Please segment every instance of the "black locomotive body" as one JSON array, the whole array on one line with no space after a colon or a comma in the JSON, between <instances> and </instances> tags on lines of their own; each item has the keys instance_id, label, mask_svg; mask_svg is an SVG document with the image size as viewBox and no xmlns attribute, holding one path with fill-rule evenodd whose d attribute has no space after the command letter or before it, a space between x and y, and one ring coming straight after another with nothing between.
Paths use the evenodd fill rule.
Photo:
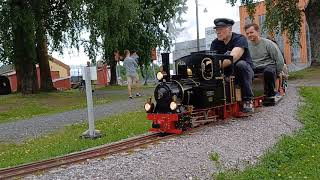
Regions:
<instances>
[{"instance_id":1,"label":"black locomotive body","mask_svg":"<svg viewBox=\"0 0 320 180\"><path fill-rule=\"evenodd\" d=\"M234 78L232 75L225 78L221 65L226 58L232 61L232 56L226 55L216 54L210 51L203 51L194 53L176 60L175 66L176 70L176 75L169 76L165 77L165 72L159 75L158 78L160 81L154 92L154 98L157 103L153 104L150 99L145 105L145 108L148 114L148 119L153 121L153 127L152 131L175 133L180 133L184 130L202 123L213 121L222 114L220 109L215 107L222 107L227 103L232 104L236 101L234 83Z\"/></svg>"},{"instance_id":2,"label":"black locomotive body","mask_svg":"<svg viewBox=\"0 0 320 180\"><path fill-rule=\"evenodd\" d=\"M156 101L156 105L153 113L172 113L177 112L179 113L184 111L186 106L191 105L195 108L203 108L220 105L224 104L224 92L223 81L221 80L223 73L220 67L220 65L224 59L228 59L232 60L232 56L214 54L213 52L207 51L203 51L205 52L193 53L177 60L175 65L177 70L176 75L172 75L170 78L166 78L155 88L154 95ZM174 101L181 107L174 110L170 110L170 102Z\"/></svg>"},{"instance_id":3,"label":"black locomotive body","mask_svg":"<svg viewBox=\"0 0 320 180\"><path fill-rule=\"evenodd\" d=\"M232 56L227 55L217 54L211 51L202 51L190 54L175 61L176 75L171 76L164 72L160 72L156 75L160 82L155 89L154 94L155 104L150 98L145 105L145 109L147 113L147 118L153 122L151 131L165 133L174 133L178 134L187 129L209 122L214 122L220 119L225 119L231 116L236 117L241 117L244 115L241 111L241 90L235 84L235 78L233 75L233 64L231 67L231 73L225 74L224 69L220 67L225 59L232 61ZM264 96L254 98L254 107L261 106Z\"/></svg>"}]
</instances>

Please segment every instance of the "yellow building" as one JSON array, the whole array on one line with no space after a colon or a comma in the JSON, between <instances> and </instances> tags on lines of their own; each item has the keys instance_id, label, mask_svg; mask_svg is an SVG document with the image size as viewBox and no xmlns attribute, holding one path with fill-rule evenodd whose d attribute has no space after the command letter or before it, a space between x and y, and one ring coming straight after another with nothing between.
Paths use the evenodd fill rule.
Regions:
<instances>
[{"instance_id":1,"label":"yellow building","mask_svg":"<svg viewBox=\"0 0 320 180\"><path fill-rule=\"evenodd\" d=\"M59 78L65 78L70 76L70 66L67 65L60 61L56 59L51 56L49 56L49 65L51 72L58 72L59 74Z\"/></svg>"}]
</instances>

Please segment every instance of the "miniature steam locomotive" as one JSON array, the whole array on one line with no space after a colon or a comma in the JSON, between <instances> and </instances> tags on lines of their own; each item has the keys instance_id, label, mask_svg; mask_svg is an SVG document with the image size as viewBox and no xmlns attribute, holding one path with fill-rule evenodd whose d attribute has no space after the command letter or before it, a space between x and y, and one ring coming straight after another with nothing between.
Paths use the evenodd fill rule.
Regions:
<instances>
[{"instance_id":1,"label":"miniature steam locomotive","mask_svg":"<svg viewBox=\"0 0 320 180\"><path fill-rule=\"evenodd\" d=\"M168 69L165 68L163 72L158 72L157 77L160 82L156 87L154 91L154 95L155 103L152 102L152 98L149 98L144 107L147 113L147 119L152 121L152 127L150 131L155 132L179 134L188 129L207 123L220 121L231 116L236 117L241 117L245 114L241 112L242 105L241 100L241 91L239 87L235 85L235 78L232 73L226 76L221 65L225 59L229 59L232 63L232 56L227 55L217 54L211 51L196 52L176 60L175 65L176 71L176 75L170 76ZM254 97L254 107L262 106L264 96Z\"/></svg>"}]
</instances>

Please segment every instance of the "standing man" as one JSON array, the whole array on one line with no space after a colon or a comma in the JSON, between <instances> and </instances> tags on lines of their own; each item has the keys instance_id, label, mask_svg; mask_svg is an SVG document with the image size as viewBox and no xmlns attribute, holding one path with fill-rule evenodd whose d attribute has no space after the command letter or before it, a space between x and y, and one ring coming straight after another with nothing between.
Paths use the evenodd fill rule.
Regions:
<instances>
[{"instance_id":1,"label":"standing man","mask_svg":"<svg viewBox=\"0 0 320 180\"><path fill-rule=\"evenodd\" d=\"M137 71L138 65L136 61L131 57L130 56L130 52L129 50L125 50L124 53L125 57L124 62L123 64L126 70L127 79L128 85L128 91L129 99L133 99L132 92L132 85L136 83L137 89L136 97L141 96L140 91L140 86L139 77Z\"/></svg>"},{"instance_id":2,"label":"standing man","mask_svg":"<svg viewBox=\"0 0 320 180\"><path fill-rule=\"evenodd\" d=\"M236 83L241 86L242 98L244 102L243 108L243 112L254 112L252 100L253 99L252 84L253 76L254 74L252 68L253 66L251 57L249 52L247 40L243 35L232 32L232 26L235 22L233 20L225 18L218 18L214 20L215 27L214 28L217 34L217 38L212 42L210 50L215 52L219 54L228 54L233 56L234 70L235 71ZM230 60L224 60L222 66L226 70L224 70L226 74L230 74L232 69Z\"/></svg>"},{"instance_id":3,"label":"standing man","mask_svg":"<svg viewBox=\"0 0 320 180\"><path fill-rule=\"evenodd\" d=\"M248 38L249 48L253 60L254 68L254 73L263 73L264 79L264 92L266 96L266 100L274 101L275 95L276 94L275 89L275 85L277 77L283 70L284 62L283 56L280 50L275 43L268 39L261 37L259 27L257 24L254 23L245 25L245 31Z\"/></svg>"},{"instance_id":4,"label":"standing man","mask_svg":"<svg viewBox=\"0 0 320 180\"><path fill-rule=\"evenodd\" d=\"M115 49L113 53L114 55L114 59L116 63L116 72L117 84L120 85L121 85L121 79L119 65L120 67L120 54L118 49Z\"/></svg>"},{"instance_id":5,"label":"standing man","mask_svg":"<svg viewBox=\"0 0 320 180\"><path fill-rule=\"evenodd\" d=\"M139 61L139 59L138 61L139 57L136 50L132 50L131 55L130 57L133 58L138 64Z\"/></svg>"}]
</instances>

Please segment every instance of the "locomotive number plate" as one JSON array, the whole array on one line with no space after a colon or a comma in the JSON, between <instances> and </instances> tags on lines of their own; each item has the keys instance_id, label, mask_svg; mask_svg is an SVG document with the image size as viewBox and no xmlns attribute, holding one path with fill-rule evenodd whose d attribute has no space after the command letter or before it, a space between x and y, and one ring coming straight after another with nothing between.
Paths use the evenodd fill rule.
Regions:
<instances>
[{"instance_id":1,"label":"locomotive number plate","mask_svg":"<svg viewBox=\"0 0 320 180\"><path fill-rule=\"evenodd\" d=\"M207 91L206 94L206 96L214 96L214 91Z\"/></svg>"}]
</instances>

